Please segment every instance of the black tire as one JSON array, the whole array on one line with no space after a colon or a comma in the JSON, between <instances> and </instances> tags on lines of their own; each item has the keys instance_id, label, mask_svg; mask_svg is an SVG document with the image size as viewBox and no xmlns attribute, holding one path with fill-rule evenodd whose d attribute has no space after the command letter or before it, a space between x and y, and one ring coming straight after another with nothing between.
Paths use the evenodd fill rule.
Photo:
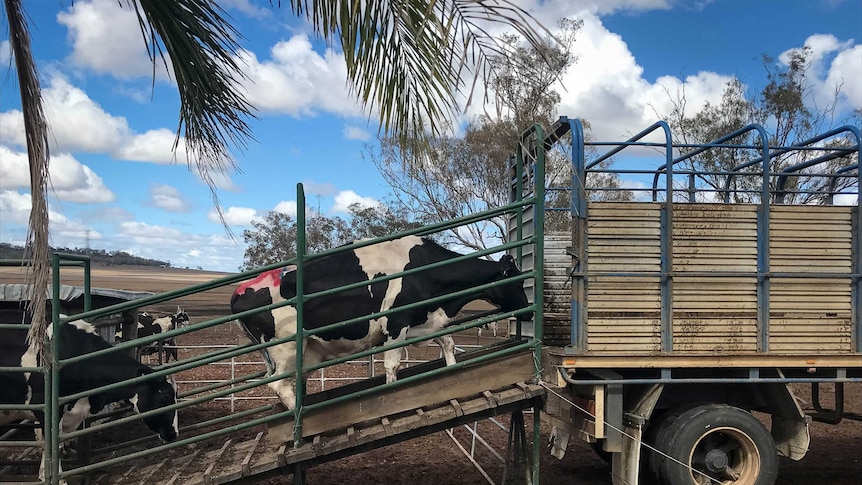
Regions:
<instances>
[{"instance_id":1,"label":"black tire","mask_svg":"<svg viewBox=\"0 0 862 485\"><path fill-rule=\"evenodd\" d=\"M681 416L693 408L704 403L689 403L667 410L656 412L649 418L643 442L651 447L643 447L641 473L647 485L660 484L660 467L665 458L652 448L660 449L660 444L666 441L669 433L674 431L674 423Z\"/></svg>"},{"instance_id":2,"label":"black tire","mask_svg":"<svg viewBox=\"0 0 862 485\"><path fill-rule=\"evenodd\" d=\"M664 423L665 430L659 430L658 448L675 460L664 458L660 460L658 472L659 481L664 485L699 485L704 484L751 485L774 485L778 471L778 456L771 434L760 421L745 410L723 404L711 404L696 407L682 414L672 421Z\"/></svg>"},{"instance_id":3,"label":"black tire","mask_svg":"<svg viewBox=\"0 0 862 485\"><path fill-rule=\"evenodd\" d=\"M667 429L666 423L668 419L672 419L672 411L666 410L661 412L655 411L648 421L642 439L640 478L640 483L647 485L658 485L658 470L660 463L660 456L652 449L657 447L658 440L660 432Z\"/></svg>"}]
</instances>

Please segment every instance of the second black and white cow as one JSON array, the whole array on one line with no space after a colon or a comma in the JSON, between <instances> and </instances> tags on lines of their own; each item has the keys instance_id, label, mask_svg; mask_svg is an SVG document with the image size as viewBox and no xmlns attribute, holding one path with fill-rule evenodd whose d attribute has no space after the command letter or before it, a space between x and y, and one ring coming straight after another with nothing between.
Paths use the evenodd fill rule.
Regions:
<instances>
[{"instance_id":1,"label":"second black and white cow","mask_svg":"<svg viewBox=\"0 0 862 485\"><path fill-rule=\"evenodd\" d=\"M462 256L428 239L409 236L312 260L304 265L304 293L309 294L360 282L369 282L358 288L308 300L304 305L304 329L316 329L334 323L380 312L490 283L500 282L493 287L439 303L431 303L375 319L362 320L358 323L321 333L304 340L304 365L308 366L368 349L376 345L397 343L437 332L449 324L464 305L473 300L486 300L506 312L528 307L522 280L504 281L521 274L512 257L507 255L496 261L475 258L388 280L378 280L380 276L394 274ZM272 270L238 287L231 299L232 312L237 313L286 300L296 296L296 271ZM292 335L296 330L296 311L291 305L266 312L261 312L241 318L240 323L251 341L259 343ZM268 348L264 352L271 376L294 371L296 344L289 342ZM295 403L295 379L284 379L269 384L285 405L292 410ZM384 352L387 382L395 382L402 351L398 348ZM447 365L455 364L454 345L450 336L437 339L443 350ZM519 318L531 318L528 313Z\"/></svg>"},{"instance_id":2,"label":"second black and white cow","mask_svg":"<svg viewBox=\"0 0 862 485\"><path fill-rule=\"evenodd\" d=\"M63 432L71 432L78 428L85 419L97 413L110 403L119 402L130 402L135 412L141 413L176 404L176 387L172 379L161 377L85 397L61 407L60 425ZM124 381L152 373L152 369L121 352L114 352L90 359L66 365L61 369L59 377L61 397ZM110 344L100 337L94 327L88 323L78 320L61 325L59 336L55 337L49 328L48 337L60 346L60 358L64 359L110 348ZM39 404L44 402L45 396L43 375L17 371L0 372L0 404ZM41 361L34 349L27 341L27 329L0 328L0 367L38 367ZM164 441L172 441L178 437L178 423L176 409L142 418L146 425ZM0 310L0 323L30 323L30 315L20 310ZM43 423L44 415L40 410L33 413L38 423Z\"/></svg>"},{"instance_id":3,"label":"second black and white cow","mask_svg":"<svg viewBox=\"0 0 862 485\"><path fill-rule=\"evenodd\" d=\"M137 333L137 338L147 337L188 325L190 320L188 314L178 306L176 314L168 314L157 318L146 312L142 312L138 316ZM176 339L173 337L169 339L160 340L146 344L138 349L140 355L149 355L157 353L160 365L162 362L162 356L164 356L164 362L169 363L172 356L176 362L178 359L178 352L176 346ZM116 341L128 340L123 338L121 330L116 333Z\"/></svg>"}]
</instances>

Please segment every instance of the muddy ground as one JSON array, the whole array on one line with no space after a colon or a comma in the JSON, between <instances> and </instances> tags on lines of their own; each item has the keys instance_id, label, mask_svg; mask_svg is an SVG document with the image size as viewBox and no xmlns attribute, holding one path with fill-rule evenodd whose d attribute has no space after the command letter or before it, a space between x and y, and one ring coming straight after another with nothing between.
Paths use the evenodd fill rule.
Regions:
<instances>
[{"instance_id":1,"label":"muddy ground","mask_svg":"<svg viewBox=\"0 0 862 485\"><path fill-rule=\"evenodd\" d=\"M397 485L459 485L488 483L445 431L434 434L349 457L310 469L307 473L307 483L317 485L344 485L374 483ZM795 462L782 458L778 485L862 485L862 422L845 421L837 425L811 423L811 449L802 461ZM119 268L94 268L92 286L141 291L162 292L223 276L222 274L177 269ZM573 440L565 459L557 460L544 451L541 460L541 482L546 483L562 483L574 485L611 485L610 470L593 452L589 445ZM179 303L190 315L193 323L227 314L231 287L226 287L144 309L155 312L174 310ZM243 395L262 399L251 401L234 401L232 410L230 401L220 401L182 410L180 417L183 425L237 412L272 401L268 389L256 389ZM178 344L190 346L245 343L245 337L235 324L230 323L181 337ZM230 366L210 367L204 370L187 371L179 378L186 381L217 380L229 374ZM480 425L482 437L502 455L506 451L506 434L487 421ZM498 483L503 469L490 452L484 451L479 446L474 458L483 465L493 480ZM142 425L134 424L114 434L103 433L96 437L100 445L147 433ZM853 386L847 391L848 410L862 412L862 386ZM0 267L0 283L17 283L22 281L21 271ZM81 285L81 271L74 268L63 268L63 283ZM470 449L470 436L463 427L453 432L465 448ZM175 470L164 470L150 478L149 483L165 483ZM475 333L458 338L461 344L488 342L488 338L479 339ZM409 351L412 359L432 355L435 349L414 349ZM262 427L235 434L235 441L251 439ZM221 438L199 445L201 450L216 449L225 441ZM234 371L250 372L263 367L258 364L235 365ZM206 349L182 349L179 358L187 358ZM290 476L259 481L265 484L286 483ZM327 377L347 376L356 371L333 371ZM129 469L127 464L110 469L112 474L119 474ZM174 456L192 453L191 447L173 452ZM807 401L807 389L798 387L799 395ZM544 445L549 430L543 427L541 439ZM248 362L260 360L255 355L243 358ZM189 388L199 384L187 383L180 385ZM142 468L148 461L135 462ZM310 386L320 386L312 378ZM509 417L499 417L504 425ZM5 475L0 480L15 479ZM529 430L531 417L526 417Z\"/></svg>"}]
</instances>

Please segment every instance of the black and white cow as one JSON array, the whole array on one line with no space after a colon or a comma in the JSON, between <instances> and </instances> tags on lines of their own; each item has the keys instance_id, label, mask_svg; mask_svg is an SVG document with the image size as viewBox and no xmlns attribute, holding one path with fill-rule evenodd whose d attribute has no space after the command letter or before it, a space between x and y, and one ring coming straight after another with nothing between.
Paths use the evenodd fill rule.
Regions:
<instances>
[{"instance_id":1,"label":"black and white cow","mask_svg":"<svg viewBox=\"0 0 862 485\"><path fill-rule=\"evenodd\" d=\"M512 257L505 254L498 262L476 258L385 281L374 280L380 276L393 274L462 256L428 239L410 236L339 253L310 261L304 267L305 295L367 280L368 285L324 297L309 299L304 305L304 329L315 329L337 322L372 314L485 284L501 281L521 274ZM529 306L521 280L499 283L489 289L439 303L433 303L318 334L304 341L304 365L308 366L368 349L376 345L396 343L437 332L449 324L464 305L473 300L485 300L507 312ZM231 312L237 313L286 300L296 296L296 271L276 269L262 274L238 287L231 298ZM297 313L291 305L266 312L260 312L240 319L240 324L253 342L258 343L295 334ZM271 375L295 371L295 343L289 342L268 348L263 352ZM295 398L295 379L284 379L269 384L285 405L292 410ZM395 382L402 351L398 347L384 353L387 382ZM449 335L435 340L441 345L447 365L455 364L454 343ZM519 318L531 318L527 312Z\"/></svg>"},{"instance_id":2,"label":"black and white cow","mask_svg":"<svg viewBox=\"0 0 862 485\"><path fill-rule=\"evenodd\" d=\"M110 403L119 402L130 402L135 412L141 413L176 404L176 387L172 379L162 377L86 397L62 406L60 424L62 431L67 433L76 430L85 419L97 413ZM60 395L69 395L124 381L152 373L151 369L120 351L64 366L60 372ZM44 402L44 377L40 374L17 372L0 372L0 404L38 404ZM66 359L111 347L89 323L80 320L61 325L59 338L54 341L60 345L60 359ZM40 365L40 360L33 347L27 344L27 329L0 329L0 367L36 367ZM178 437L178 423L176 409L142 418L146 425L164 441L172 441ZM20 310L0 310L0 323L30 323L30 315ZM43 423L44 413L37 411L34 416L39 423ZM48 339L55 339L49 326Z\"/></svg>"},{"instance_id":3,"label":"black and white cow","mask_svg":"<svg viewBox=\"0 0 862 485\"><path fill-rule=\"evenodd\" d=\"M172 314L168 314L158 318L154 317L147 312L143 312L138 315L137 338L150 336L188 325L190 320L188 314L178 307L176 313ZM139 348L139 355L150 355L154 353L158 354L160 365L162 362L162 351L164 355L164 362L167 364L172 356L176 362L178 359L175 336L169 339L156 341L145 345ZM121 330L116 333L116 341L128 340L123 338Z\"/></svg>"}]
</instances>

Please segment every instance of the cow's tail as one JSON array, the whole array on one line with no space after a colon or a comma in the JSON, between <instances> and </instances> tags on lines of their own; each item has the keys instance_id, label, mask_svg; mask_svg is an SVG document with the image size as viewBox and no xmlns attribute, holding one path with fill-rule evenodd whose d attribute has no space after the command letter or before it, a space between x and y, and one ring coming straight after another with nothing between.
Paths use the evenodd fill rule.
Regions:
<instances>
[{"instance_id":1,"label":"cow's tail","mask_svg":"<svg viewBox=\"0 0 862 485\"><path fill-rule=\"evenodd\" d=\"M251 343L263 343L265 339L262 334L256 336L239 318L234 320L243 331ZM267 349L261 349L260 352L263 358L269 374L272 375L274 371L274 365Z\"/></svg>"}]
</instances>

